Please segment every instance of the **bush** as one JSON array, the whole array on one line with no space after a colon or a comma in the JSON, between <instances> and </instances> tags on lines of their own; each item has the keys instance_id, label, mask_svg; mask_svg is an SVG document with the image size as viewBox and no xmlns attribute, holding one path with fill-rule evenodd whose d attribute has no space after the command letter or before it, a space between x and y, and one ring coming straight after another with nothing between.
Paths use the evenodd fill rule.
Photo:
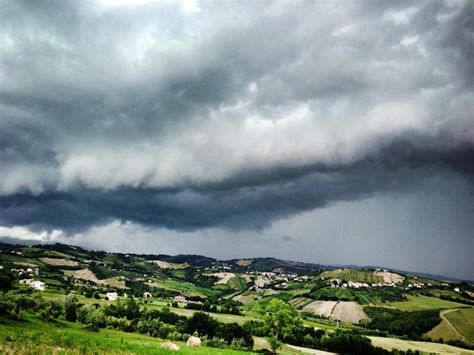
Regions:
<instances>
[{"instance_id":1,"label":"bush","mask_svg":"<svg viewBox=\"0 0 474 355\"><path fill-rule=\"evenodd\" d=\"M132 326L131 321L126 318L117 318L112 316L109 316L105 317L105 324L107 328L111 329L115 329L128 332L133 331L133 327Z\"/></svg>"}]
</instances>

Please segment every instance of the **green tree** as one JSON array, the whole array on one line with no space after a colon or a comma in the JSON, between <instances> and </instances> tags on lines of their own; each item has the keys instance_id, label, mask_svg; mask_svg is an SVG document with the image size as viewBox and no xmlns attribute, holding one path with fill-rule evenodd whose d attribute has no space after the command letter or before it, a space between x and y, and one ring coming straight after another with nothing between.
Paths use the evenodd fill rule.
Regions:
<instances>
[{"instance_id":1,"label":"green tree","mask_svg":"<svg viewBox=\"0 0 474 355\"><path fill-rule=\"evenodd\" d=\"M76 311L80 305L78 302L78 298L77 296L72 294L68 294L66 297L65 302L65 319L69 321L74 322L77 320L77 315Z\"/></svg>"},{"instance_id":2,"label":"green tree","mask_svg":"<svg viewBox=\"0 0 474 355\"><path fill-rule=\"evenodd\" d=\"M275 337L274 336L270 336L268 340L270 346L273 352L276 353L277 350L281 347L282 343L282 342Z\"/></svg>"},{"instance_id":3,"label":"green tree","mask_svg":"<svg viewBox=\"0 0 474 355\"><path fill-rule=\"evenodd\" d=\"M264 318L266 327L269 333L278 340L282 341L286 338L291 336L295 329L303 327L302 320L292 306L278 299L272 299L265 309L266 313Z\"/></svg>"}]
</instances>

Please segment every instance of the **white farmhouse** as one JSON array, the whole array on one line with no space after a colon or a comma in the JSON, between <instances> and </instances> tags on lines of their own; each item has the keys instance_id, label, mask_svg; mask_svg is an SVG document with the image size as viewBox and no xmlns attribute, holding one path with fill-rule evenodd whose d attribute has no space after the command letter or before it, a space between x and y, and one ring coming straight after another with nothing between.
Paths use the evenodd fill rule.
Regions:
<instances>
[{"instance_id":1,"label":"white farmhouse","mask_svg":"<svg viewBox=\"0 0 474 355\"><path fill-rule=\"evenodd\" d=\"M118 295L117 294L116 292L110 292L112 293L107 293L106 296L109 301L113 301L117 300Z\"/></svg>"},{"instance_id":2,"label":"white farmhouse","mask_svg":"<svg viewBox=\"0 0 474 355\"><path fill-rule=\"evenodd\" d=\"M40 281L33 281L28 285L31 287L38 290L43 291L45 290L45 283Z\"/></svg>"}]
</instances>

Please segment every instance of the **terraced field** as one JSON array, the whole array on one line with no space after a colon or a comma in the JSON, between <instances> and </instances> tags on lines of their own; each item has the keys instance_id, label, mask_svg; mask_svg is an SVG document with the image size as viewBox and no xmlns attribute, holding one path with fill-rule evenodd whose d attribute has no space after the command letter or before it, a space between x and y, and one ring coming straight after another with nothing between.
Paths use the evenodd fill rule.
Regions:
<instances>
[{"instance_id":1,"label":"terraced field","mask_svg":"<svg viewBox=\"0 0 474 355\"><path fill-rule=\"evenodd\" d=\"M288 302L297 309L301 309L303 308L312 302L312 299L304 297L300 297L293 299Z\"/></svg>"},{"instance_id":2,"label":"terraced field","mask_svg":"<svg viewBox=\"0 0 474 355\"><path fill-rule=\"evenodd\" d=\"M329 279L335 278L340 279L348 280L356 282L362 282L373 283L384 282L384 275L378 275L372 271L367 271L351 269L335 269L337 270L332 270L321 273L320 278Z\"/></svg>"}]
</instances>

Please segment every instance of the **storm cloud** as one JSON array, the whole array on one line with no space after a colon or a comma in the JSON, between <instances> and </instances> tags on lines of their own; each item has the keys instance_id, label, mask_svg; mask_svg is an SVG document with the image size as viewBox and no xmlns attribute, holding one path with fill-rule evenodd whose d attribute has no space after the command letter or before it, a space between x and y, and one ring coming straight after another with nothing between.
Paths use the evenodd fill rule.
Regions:
<instances>
[{"instance_id":1,"label":"storm cloud","mask_svg":"<svg viewBox=\"0 0 474 355\"><path fill-rule=\"evenodd\" d=\"M453 203L473 210L474 172L474 4L469 1L246 2L200 1L163 2L99 1L3 1L0 5L0 225L6 228L27 228L35 233L58 231L71 237L113 223L128 223L145 228L191 233L216 227L224 233L253 233L256 240L275 225L305 213L322 211L340 202L357 203L382 195L410 196L423 190L426 182L436 178L454 188L462 184L465 194L452 194ZM296 245L299 240L292 231L278 232L275 237L290 236ZM462 243L472 245L472 232L462 232ZM439 192L430 187L430 196Z\"/></svg>"}]
</instances>

